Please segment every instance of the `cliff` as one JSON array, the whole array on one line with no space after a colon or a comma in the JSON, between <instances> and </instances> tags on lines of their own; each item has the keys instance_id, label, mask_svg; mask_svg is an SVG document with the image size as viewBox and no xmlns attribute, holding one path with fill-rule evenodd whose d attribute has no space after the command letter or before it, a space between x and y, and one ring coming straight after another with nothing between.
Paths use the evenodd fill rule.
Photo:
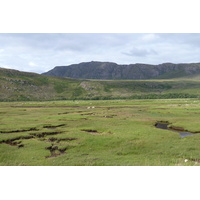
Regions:
<instances>
[{"instance_id":1,"label":"cliff","mask_svg":"<svg viewBox=\"0 0 200 200\"><path fill-rule=\"evenodd\" d=\"M67 66L58 66L51 70L42 74L46 75L62 77L67 77L81 79L89 79L120 80L131 79L129 80L152 79L167 79L185 77L200 74L200 63L188 63L190 64L183 63L181 64L165 63L157 65L141 64L119 65L115 63L107 62L97 62L91 61L93 62L84 62L79 64L75 64Z\"/></svg>"}]
</instances>

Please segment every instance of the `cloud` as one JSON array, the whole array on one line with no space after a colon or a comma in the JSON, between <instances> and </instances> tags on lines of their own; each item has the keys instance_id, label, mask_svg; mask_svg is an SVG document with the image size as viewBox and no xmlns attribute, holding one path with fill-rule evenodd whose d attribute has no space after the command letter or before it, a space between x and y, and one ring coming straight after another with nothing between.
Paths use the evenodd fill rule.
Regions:
<instances>
[{"instance_id":1,"label":"cloud","mask_svg":"<svg viewBox=\"0 0 200 200\"><path fill-rule=\"evenodd\" d=\"M151 33L149 34L145 34L142 36L142 40L146 41L147 43L147 41L151 41L151 42L159 39L159 36L157 34Z\"/></svg>"},{"instance_id":2,"label":"cloud","mask_svg":"<svg viewBox=\"0 0 200 200\"><path fill-rule=\"evenodd\" d=\"M36 66L38 65L31 61L27 64L30 66Z\"/></svg>"},{"instance_id":3,"label":"cloud","mask_svg":"<svg viewBox=\"0 0 200 200\"><path fill-rule=\"evenodd\" d=\"M145 57L151 55L156 55L157 53L155 50L151 49L147 50L149 49L138 48L134 47L128 52L122 52L124 55L136 57Z\"/></svg>"},{"instance_id":4,"label":"cloud","mask_svg":"<svg viewBox=\"0 0 200 200\"><path fill-rule=\"evenodd\" d=\"M176 63L183 62L200 62L200 34L164 33L82 33L34 33L12 34L14 33L6 34L0 33L0 67L7 67L19 70L41 73L49 70L55 67L55 66L66 65L94 60L99 61L108 61L123 64L143 63L158 64L165 62L172 62Z\"/></svg>"}]
</instances>

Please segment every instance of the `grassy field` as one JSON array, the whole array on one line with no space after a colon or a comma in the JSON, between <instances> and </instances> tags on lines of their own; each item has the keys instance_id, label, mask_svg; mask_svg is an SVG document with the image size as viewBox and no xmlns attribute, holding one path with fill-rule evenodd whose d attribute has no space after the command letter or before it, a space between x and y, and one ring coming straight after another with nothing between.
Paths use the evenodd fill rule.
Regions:
<instances>
[{"instance_id":1,"label":"grassy field","mask_svg":"<svg viewBox=\"0 0 200 200\"><path fill-rule=\"evenodd\" d=\"M27 102L0 102L0 165L3 166L39 166L107 166L165 166L200 165L200 133L199 121L200 107L200 99L149 99L147 100L126 100L70 101ZM155 124L159 121L168 121L172 127L181 127L196 134L182 138L178 133L168 130L156 129Z\"/></svg>"}]
</instances>

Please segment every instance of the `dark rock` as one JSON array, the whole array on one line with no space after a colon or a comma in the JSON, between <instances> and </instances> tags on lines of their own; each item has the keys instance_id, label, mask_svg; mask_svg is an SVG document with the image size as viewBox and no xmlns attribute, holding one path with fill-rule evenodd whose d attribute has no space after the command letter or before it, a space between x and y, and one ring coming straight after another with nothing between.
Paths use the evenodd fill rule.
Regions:
<instances>
[{"instance_id":1,"label":"dark rock","mask_svg":"<svg viewBox=\"0 0 200 200\"><path fill-rule=\"evenodd\" d=\"M107 62L97 62L91 61L93 62L84 62L79 64L75 64L67 66L58 66L51 70L42 74L47 75L62 77L78 78L83 79L118 79L116 80L125 79L135 79L133 80L142 79L155 79L160 78L164 79L181 77L193 75L200 74L200 63L181 64L165 63L157 65L141 64L119 65L115 63Z\"/></svg>"}]
</instances>

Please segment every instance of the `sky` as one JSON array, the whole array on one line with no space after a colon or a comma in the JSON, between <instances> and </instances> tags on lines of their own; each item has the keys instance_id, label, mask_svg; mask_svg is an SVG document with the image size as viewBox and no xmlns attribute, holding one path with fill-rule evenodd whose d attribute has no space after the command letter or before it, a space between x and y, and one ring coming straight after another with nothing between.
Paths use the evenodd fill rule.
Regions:
<instances>
[{"instance_id":1,"label":"sky","mask_svg":"<svg viewBox=\"0 0 200 200\"><path fill-rule=\"evenodd\" d=\"M155 64L159 64L168 62L175 63L185 63L200 62L200 33L194 33L137 33L8 33L0 33L0 67L15 69L22 71L41 73L45 72L57 66L62 66L84 62L97 61L103 61L114 62L120 64L132 64L136 63Z\"/></svg>"},{"instance_id":2,"label":"sky","mask_svg":"<svg viewBox=\"0 0 200 200\"><path fill-rule=\"evenodd\" d=\"M0 12L0 67L10 68L25 71L40 73L47 71L57 66L96 60L115 62L119 64L143 63L156 64L168 62L176 63L187 62L200 62L200 39L199 20L200 16L198 0L150 0L117 0L103 0L99 1L89 0L33 0L7 0L1 1ZM41 181L42 190L32 194L33 198L43 197L51 200L66 195L65 189L67 184L69 197L80 199L85 197L89 200L94 198L97 192L102 198L108 197L118 199L134 197L141 199L162 199L160 194L165 193L165 198L170 199L172 195L177 199L194 198L198 195L198 168L165 168L161 166L154 168L117 168L75 168L70 168L70 173L66 173L66 168L55 169L57 176L51 176L49 182L49 174L53 172L46 168L34 168L34 174L32 168L4 168L1 172L1 180L3 188L3 197L7 198L8 194L15 198L23 185L24 191L20 196L21 200L26 199L32 189L38 182L38 174ZM61 184L49 193L45 192L52 186L52 181L62 183L66 178L69 182ZM191 183L184 192L180 192L187 182ZM99 193L99 188L106 185L103 192ZM13 181L6 185L11 177ZM86 34L91 32L100 34ZM87 188L92 188L89 193ZM114 34L102 34L104 33L116 33ZM10 193L10 187L14 192ZM155 193L155 187L159 192ZM166 188L170 191L166 194Z\"/></svg>"}]
</instances>

